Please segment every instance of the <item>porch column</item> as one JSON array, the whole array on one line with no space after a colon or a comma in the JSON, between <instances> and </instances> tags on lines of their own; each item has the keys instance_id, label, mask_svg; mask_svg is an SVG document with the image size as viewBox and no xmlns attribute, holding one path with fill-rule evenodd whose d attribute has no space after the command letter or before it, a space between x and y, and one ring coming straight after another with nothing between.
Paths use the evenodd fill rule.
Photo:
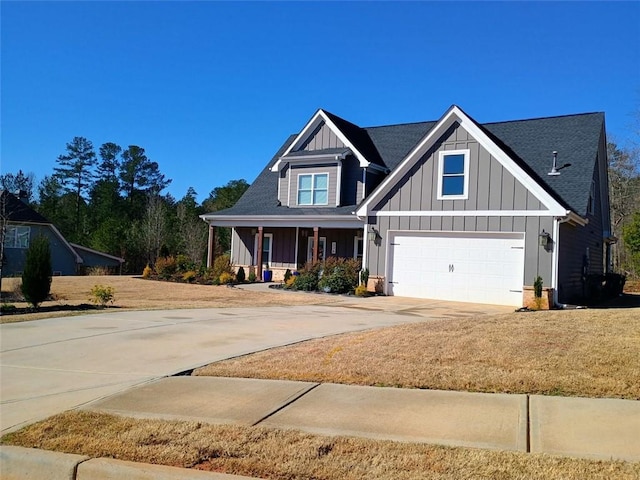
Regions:
<instances>
[{"instance_id":1,"label":"porch column","mask_svg":"<svg viewBox=\"0 0 640 480\"><path fill-rule=\"evenodd\" d=\"M263 239L263 227L259 226L258 229L258 235L257 256L256 260L257 264L257 278L262 280L262 261Z\"/></svg>"},{"instance_id":2,"label":"porch column","mask_svg":"<svg viewBox=\"0 0 640 480\"><path fill-rule=\"evenodd\" d=\"M314 239L313 248L313 261L315 264L318 260L319 244L319 227L314 227L313 230Z\"/></svg>"},{"instance_id":3,"label":"porch column","mask_svg":"<svg viewBox=\"0 0 640 480\"><path fill-rule=\"evenodd\" d=\"M216 231L214 226L210 224L209 227L208 248L207 257L207 268L212 267L214 263L215 251L215 237Z\"/></svg>"}]
</instances>

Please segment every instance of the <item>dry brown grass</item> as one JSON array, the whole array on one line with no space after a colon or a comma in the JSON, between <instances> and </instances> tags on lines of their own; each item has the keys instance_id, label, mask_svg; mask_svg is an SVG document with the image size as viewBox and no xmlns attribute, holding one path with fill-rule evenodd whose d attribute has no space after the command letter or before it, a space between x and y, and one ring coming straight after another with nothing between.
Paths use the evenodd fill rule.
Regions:
<instances>
[{"instance_id":1,"label":"dry brown grass","mask_svg":"<svg viewBox=\"0 0 640 480\"><path fill-rule=\"evenodd\" d=\"M347 384L491 392L640 399L640 308L627 309L558 311L519 313L473 318L440 320L349 334L315 340L216 363L196 370L195 375L227 376L342 383Z\"/></svg>"},{"instance_id":2,"label":"dry brown grass","mask_svg":"<svg viewBox=\"0 0 640 480\"><path fill-rule=\"evenodd\" d=\"M232 307L287 305L299 305L327 303L334 301L333 297L267 291L257 292L222 286L213 286L177 283L148 280L132 276L62 276L53 278L51 289L52 300L43 303L42 307L86 304L90 302L90 289L97 284L112 286L115 290L115 300L113 307L120 309L131 310ZM83 314L91 311L70 312L56 311L55 314L46 312L15 315L5 315L0 318L0 324L59 316ZM16 293L20 278L9 278L2 281L3 298L11 298ZM18 301L9 301L17 307L26 307L27 303Z\"/></svg>"},{"instance_id":3,"label":"dry brown grass","mask_svg":"<svg viewBox=\"0 0 640 480\"><path fill-rule=\"evenodd\" d=\"M99 457L110 457L124 460L193 468L281 480L364 479L414 479L419 478L439 480L484 479L576 479L636 479L640 477L640 464L615 461L598 461L555 457L543 455L414 444L341 437L330 437L258 427L220 426L189 422L132 419L90 412L68 412L28 427L3 438L4 443Z\"/></svg>"}]
</instances>

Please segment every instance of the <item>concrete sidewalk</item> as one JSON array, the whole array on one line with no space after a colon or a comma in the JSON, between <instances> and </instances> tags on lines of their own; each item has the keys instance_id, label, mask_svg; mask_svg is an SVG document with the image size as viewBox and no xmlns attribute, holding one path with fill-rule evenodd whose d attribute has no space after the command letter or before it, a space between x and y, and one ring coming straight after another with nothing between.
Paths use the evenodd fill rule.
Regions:
<instances>
[{"instance_id":1,"label":"concrete sidewalk","mask_svg":"<svg viewBox=\"0 0 640 480\"><path fill-rule=\"evenodd\" d=\"M87 405L83 408L135 417L193 420L217 424L261 425L277 428L294 429L327 435L344 435L380 439L562 455L593 459L640 461L640 402L628 400L572 398L369 387L267 380L207 377L169 377Z\"/></svg>"}]
</instances>

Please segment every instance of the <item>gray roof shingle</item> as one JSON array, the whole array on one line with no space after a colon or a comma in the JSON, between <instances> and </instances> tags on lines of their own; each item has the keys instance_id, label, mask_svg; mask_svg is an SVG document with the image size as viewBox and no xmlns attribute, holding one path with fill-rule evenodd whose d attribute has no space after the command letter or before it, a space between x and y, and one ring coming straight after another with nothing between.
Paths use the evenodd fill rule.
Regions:
<instances>
[{"instance_id":1,"label":"gray roof shingle","mask_svg":"<svg viewBox=\"0 0 640 480\"><path fill-rule=\"evenodd\" d=\"M592 176L595 166L599 140L604 124L604 114L600 112L582 114L482 124L477 125L516 162L564 206L582 216L586 215ZM325 112L352 143L370 161L393 170L428 132L436 125L437 121L361 128L332 114ZM291 208L277 205L277 175L269 170L298 135L290 136L234 207L213 214L226 216L247 215L314 215L318 214L349 215L355 210L356 205L320 208ZM568 164L559 176L548 176L551 166L553 150L558 152L558 167Z\"/></svg>"}]
</instances>

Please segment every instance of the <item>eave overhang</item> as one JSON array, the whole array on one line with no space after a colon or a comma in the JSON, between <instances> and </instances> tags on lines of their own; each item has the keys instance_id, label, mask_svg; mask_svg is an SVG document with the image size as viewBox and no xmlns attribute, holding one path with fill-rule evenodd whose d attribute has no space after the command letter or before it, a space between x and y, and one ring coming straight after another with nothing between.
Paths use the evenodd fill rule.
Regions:
<instances>
[{"instance_id":1,"label":"eave overhang","mask_svg":"<svg viewBox=\"0 0 640 480\"><path fill-rule=\"evenodd\" d=\"M225 215L206 214L199 217L211 226L232 227L254 227L258 226L269 227L294 227L309 228L313 227L330 228L363 228L364 224L364 220L359 220L353 215L239 215L235 216Z\"/></svg>"}]
</instances>

